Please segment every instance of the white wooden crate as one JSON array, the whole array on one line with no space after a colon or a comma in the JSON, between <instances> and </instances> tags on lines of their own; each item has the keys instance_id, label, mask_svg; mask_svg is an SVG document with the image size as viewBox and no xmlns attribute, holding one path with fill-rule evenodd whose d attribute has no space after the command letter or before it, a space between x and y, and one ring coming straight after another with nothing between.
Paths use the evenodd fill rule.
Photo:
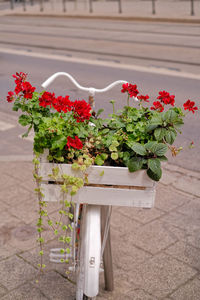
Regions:
<instances>
[{"instance_id":1,"label":"white wooden crate","mask_svg":"<svg viewBox=\"0 0 200 300\"><path fill-rule=\"evenodd\" d=\"M142 170L132 173L128 172L128 168L100 166L90 166L87 170L89 185L82 188L77 192L77 195L73 196L73 201L76 203L83 203L101 205L123 206L153 208L155 196L155 183L146 175L146 170ZM48 175L52 173L52 168L57 167L59 168L61 174L66 174L81 177L82 172L73 170L72 169L70 164L54 164L46 162L41 162L40 175L43 179L41 186L45 196L44 200L50 202L55 201L59 201L63 199L63 194L61 191L59 184L53 184L52 180ZM61 177L57 181L62 182ZM101 177L102 171L104 173ZM51 181L51 184L48 182Z\"/></svg>"}]
</instances>

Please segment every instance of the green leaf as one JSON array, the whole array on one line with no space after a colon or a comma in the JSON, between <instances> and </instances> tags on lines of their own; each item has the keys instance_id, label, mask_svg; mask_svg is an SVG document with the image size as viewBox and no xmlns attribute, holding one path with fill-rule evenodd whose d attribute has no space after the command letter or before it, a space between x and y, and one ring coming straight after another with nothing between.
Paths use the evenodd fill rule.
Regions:
<instances>
[{"instance_id":1,"label":"green leaf","mask_svg":"<svg viewBox=\"0 0 200 300\"><path fill-rule=\"evenodd\" d=\"M159 143L156 141L151 141L149 142L144 145L146 149L152 152L153 154L154 152L154 150L155 146Z\"/></svg>"},{"instance_id":2,"label":"green leaf","mask_svg":"<svg viewBox=\"0 0 200 300\"><path fill-rule=\"evenodd\" d=\"M102 160L106 160L108 158L108 154L104 153L103 153L99 156L101 156Z\"/></svg>"},{"instance_id":3,"label":"green leaf","mask_svg":"<svg viewBox=\"0 0 200 300\"><path fill-rule=\"evenodd\" d=\"M155 181L159 181L162 176L162 170L160 169L158 169L157 173L155 173L150 169L148 169L147 172L148 175L151 179Z\"/></svg>"},{"instance_id":4,"label":"green leaf","mask_svg":"<svg viewBox=\"0 0 200 300\"><path fill-rule=\"evenodd\" d=\"M166 144L162 143L157 143L159 144L155 145L154 150L154 152L152 152L158 156L162 156L165 155L166 151L167 153L168 148Z\"/></svg>"},{"instance_id":5,"label":"green leaf","mask_svg":"<svg viewBox=\"0 0 200 300\"><path fill-rule=\"evenodd\" d=\"M23 126L27 126L27 125L32 123L32 118L28 115L21 115L19 118L18 122Z\"/></svg>"},{"instance_id":6,"label":"green leaf","mask_svg":"<svg viewBox=\"0 0 200 300\"><path fill-rule=\"evenodd\" d=\"M32 125L30 125L28 129L22 136L22 138L27 137L28 137L28 135L32 128Z\"/></svg>"},{"instance_id":7,"label":"green leaf","mask_svg":"<svg viewBox=\"0 0 200 300\"><path fill-rule=\"evenodd\" d=\"M134 142L132 143L131 144L131 149L135 152L140 155L142 155L142 156L147 154L145 147L145 146L139 143Z\"/></svg>"},{"instance_id":8,"label":"green leaf","mask_svg":"<svg viewBox=\"0 0 200 300\"><path fill-rule=\"evenodd\" d=\"M134 157L129 160L127 165L130 172L134 172L141 169L143 165L143 159L139 157Z\"/></svg>"},{"instance_id":9,"label":"green leaf","mask_svg":"<svg viewBox=\"0 0 200 300\"><path fill-rule=\"evenodd\" d=\"M129 124L126 126L126 130L129 132L133 132L135 129L135 128L134 124Z\"/></svg>"},{"instance_id":10,"label":"green leaf","mask_svg":"<svg viewBox=\"0 0 200 300\"><path fill-rule=\"evenodd\" d=\"M95 162L95 164L100 166L104 164L104 161L100 155L97 155L94 162Z\"/></svg>"},{"instance_id":11,"label":"green leaf","mask_svg":"<svg viewBox=\"0 0 200 300\"><path fill-rule=\"evenodd\" d=\"M165 134L165 138L166 142L170 144L171 146L173 144L176 138L177 134L174 130L167 130Z\"/></svg>"},{"instance_id":12,"label":"green leaf","mask_svg":"<svg viewBox=\"0 0 200 300\"><path fill-rule=\"evenodd\" d=\"M117 160L118 158L118 153L117 152L113 152L111 155L111 157L113 160Z\"/></svg>"},{"instance_id":13,"label":"green leaf","mask_svg":"<svg viewBox=\"0 0 200 300\"><path fill-rule=\"evenodd\" d=\"M103 109L99 109L97 112L96 117L97 117L105 110Z\"/></svg>"},{"instance_id":14,"label":"green leaf","mask_svg":"<svg viewBox=\"0 0 200 300\"><path fill-rule=\"evenodd\" d=\"M157 141L162 141L163 137L164 138L166 130L165 128L156 128L154 132L154 135Z\"/></svg>"},{"instance_id":15,"label":"green leaf","mask_svg":"<svg viewBox=\"0 0 200 300\"><path fill-rule=\"evenodd\" d=\"M61 136L56 136L53 140L52 144L52 148L53 150L58 148L58 149L62 150L66 144L67 142L67 140L65 136L59 135Z\"/></svg>"},{"instance_id":16,"label":"green leaf","mask_svg":"<svg viewBox=\"0 0 200 300\"><path fill-rule=\"evenodd\" d=\"M162 118L161 114L156 112L152 117L150 121L150 125L162 125Z\"/></svg>"},{"instance_id":17,"label":"green leaf","mask_svg":"<svg viewBox=\"0 0 200 300\"><path fill-rule=\"evenodd\" d=\"M159 174L159 171L161 164L159 159L157 158L151 158L153 159L148 159L148 168L151 169L152 172L157 174L158 172Z\"/></svg>"},{"instance_id":18,"label":"green leaf","mask_svg":"<svg viewBox=\"0 0 200 300\"><path fill-rule=\"evenodd\" d=\"M178 116L178 114L172 109L168 110L168 111L164 113L163 118L164 120L171 123L172 122L176 121L176 120Z\"/></svg>"},{"instance_id":19,"label":"green leaf","mask_svg":"<svg viewBox=\"0 0 200 300\"><path fill-rule=\"evenodd\" d=\"M161 161L168 161L167 157L165 156L159 156L158 160L159 159Z\"/></svg>"}]
</instances>

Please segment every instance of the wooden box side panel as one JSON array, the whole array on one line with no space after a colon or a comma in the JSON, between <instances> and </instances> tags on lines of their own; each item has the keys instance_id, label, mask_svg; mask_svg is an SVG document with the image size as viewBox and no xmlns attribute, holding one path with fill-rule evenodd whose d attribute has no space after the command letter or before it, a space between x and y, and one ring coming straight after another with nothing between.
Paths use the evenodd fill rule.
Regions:
<instances>
[{"instance_id":1,"label":"wooden box side panel","mask_svg":"<svg viewBox=\"0 0 200 300\"><path fill-rule=\"evenodd\" d=\"M77 195L73 197L73 202L78 203L83 203L101 205L123 206L136 207L150 208L154 206L155 194L155 188L149 188L144 190L122 189L111 188L91 187L85 186L78 191ZM48 202L64 200L63 195L60 189L60 185L49 184L44 183L41 185L42 189L45 196L44 200Z\"/></svg>"},{"instance_id":2,"label":"wooden box side panel","mask_svg":"<svg viewBox=\"0 0 200 300\"><path fill-rule=\"evenodd\" d=\"M89 183L93 184L116 185L134 186L145 187L154 187L154 182L150 179L146 173L146 170L140 170L134 173L130 173L127 168L118 167L92 166L87 169L86 173L88 174L88 179ZM82 173L78 171L72 170L71 165L69 164L59 164L45 163L41 163L40 174L45 182L50 180L50 177L48 175L52 173L52 167L58 167L60 171L60 174L66 174L81 177ZM103 175L101 175L103 171Z\"/></svg>"}]
</instances>

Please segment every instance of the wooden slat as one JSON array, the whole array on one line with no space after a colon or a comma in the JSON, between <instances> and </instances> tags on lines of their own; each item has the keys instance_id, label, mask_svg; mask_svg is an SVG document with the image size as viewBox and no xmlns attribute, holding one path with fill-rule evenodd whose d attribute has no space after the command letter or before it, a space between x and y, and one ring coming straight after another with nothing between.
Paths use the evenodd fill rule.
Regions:
<instances>
[{"instance_id":1,"label":"wooden slat","mask_svg":"<svg viewBox=\"0 0 200 300\"><path fill-rule=\"evenodd\" d=\"M85 186L78 191L77 195L72 198L75 203L83 203L101 205L123 206L151 208L154 204L155 194L155 188L149 188L144 190L122 189L112 188L106 189L108 188L94 187L87 187ZM63 196L60 190L60 186L55 184L48 184L42 183L42 190L45 196L44 200L50 202L63 200Z\"/></svg>"},{"instance_id":2,"label":"wooden slat","mask_svg":"<svg viewBox=\"0 0 200 300\"><path fill-rule=\"evenodd\" d=\"M154 183L148 176L146 173L146 170L140 170L133 173L129 173L128 168L119 167L97 166L92 166L87 169L86 173L88 174L88 179L89 183L94 184L120 185L133 186L153 187ZM59 164L45 163L41 163L40 175L43 179L44 182L52 179L47 175L52 174L52 167L58 167L60 171L60 174L66 174L81 177L82 173L78 171L71 170L71 165L67 164ZM100 175L103 171L104 173L102 176Z\"/></svg>"}]
</instances>

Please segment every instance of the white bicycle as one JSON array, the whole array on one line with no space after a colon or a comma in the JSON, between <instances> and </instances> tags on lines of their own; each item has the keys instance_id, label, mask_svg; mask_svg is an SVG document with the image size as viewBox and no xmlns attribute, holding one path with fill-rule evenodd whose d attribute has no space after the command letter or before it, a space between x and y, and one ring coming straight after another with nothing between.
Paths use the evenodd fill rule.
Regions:
<instances>
[{"instance_id":1,"label":"white bicycle","mask_svg":"<svg viewBox=\"0 0 200 300\"><path fill-rule=\"evenodd\" d=\"M147 177L146 172L141 171L138 175L134 173L129 173L127 168L93 166L88 178L92 186L82 188L74 199L75 204L74 217L74 221L72 225L74 227L72 240L73 242L73 250L74 270L76 273L76 300L91 299L95 299L99 292L99 273L102 268L101 263L103 258L105 285L106 290L112 291L114 289L113 280L112 261L110 237L110 233L109 229L112 207L114 205L136 207L144 207L149 208L153 206L155 195L155 190L152 181ZM122 80L116 81L103 89L99 89L83 87L77 83L69 73L59 72L53 75L42 84L42 88L46 88L59 76L65 76L69 78L78 89L89 92L89 104L94 108L94 97L95 93L102 93L111 89L117 85L121 85L127 82ZM55 197L59 194L56 191L57 185L49 185L47 190L47 184L43 183L43 188L47 197L46 201L55 201ZM51 249L50 260L54 262L59 262L63 255L59 253L59 249ZM77 249L75 246L77 227L80 226L80 237ZM68 164L64 166L69 169L65 169L66 173L72 172ZM103 177L97 176L101 170L105 171ZM48 164L44 162L42 166L43 169L48 168Z\"/></svg>"}]
</instances>

